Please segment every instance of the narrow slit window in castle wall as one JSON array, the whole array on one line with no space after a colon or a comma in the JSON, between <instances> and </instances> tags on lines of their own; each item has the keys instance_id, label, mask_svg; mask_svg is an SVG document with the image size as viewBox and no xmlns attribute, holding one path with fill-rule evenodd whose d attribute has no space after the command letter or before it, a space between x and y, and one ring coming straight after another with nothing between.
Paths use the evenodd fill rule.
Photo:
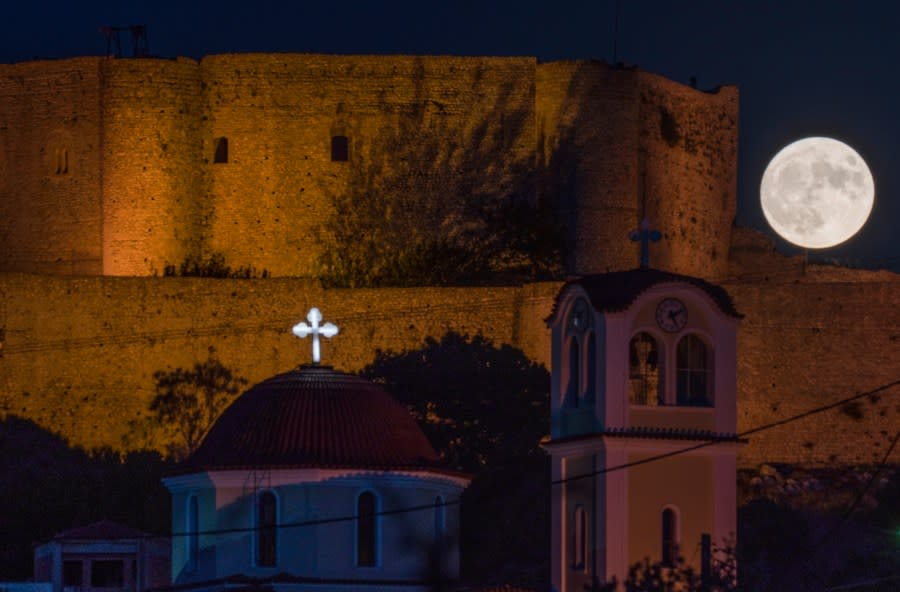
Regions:
<instances>
[{"instance_id":1,"label":"narrow slit window in castle wall","mask_svg":"<svg viewBox=\"0 0 900 592\"><path fill-rule=\"evenodd\" d=\"M228 139L225 137L216 138L215 144L214 163L228 163Z\"/></svg>"},{"instance_id":2,"label":"narrow slit window in castle wall","mask_svg":"<svg viewBox=\"0 0 900 592\"><path fill-rule=\"evenodd\" d=\"M54 173L60 175L69 173L69 156L67 148L60 148L55 150L55 168Z\"/></svg>"},{"instance_id":3,"label":"narrow slit window in castle wall","mask_svg":"<svg viewBox=\"0 0 900 592\"><path fill-rule=\"evenodd\" d=\"M349 160L349 155L348 138L345 136L333 136L331 142L331 160L334 162L345 162Z\"/></svg>"}]
</instances>

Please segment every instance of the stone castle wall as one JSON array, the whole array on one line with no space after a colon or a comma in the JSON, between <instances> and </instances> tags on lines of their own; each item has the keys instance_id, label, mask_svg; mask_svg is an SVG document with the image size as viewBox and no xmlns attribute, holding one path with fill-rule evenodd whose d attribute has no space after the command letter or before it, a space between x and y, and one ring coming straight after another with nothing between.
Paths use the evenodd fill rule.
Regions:
<instances>
[{"instance_id":1,"label":"stone castle wall","mask_svg":"<svg viewBox=\"0 0 900 592\"><path fill-rule=\"evenodd\" d=\"M102 118L100 97L103 93L103 76L96 58L76 58L62 61L26 63L0 66L0 258L3 270L12 270L83 275L98 274L102 272L102 207L101 202Z\"/></svg>"},{"instance_id":2,"label":"stone castle wall","mask_svg":"<svg viewBox=\"0 0 900 592\"><path fill-rule=\"evenodd\" d=\"M199 254L201 247L199 228L201 210L206 201L206 169L201 164L202 150L200 144L207 126L199 71L192 60L103 60L99 62L104 74L102 174L103 178L103 275L145 275L162 272L167 263L180 263L190 254Z\"/></svg>"},{"instance_id":3,"label":"stone castle wall","mask_svg":"<svg viewBox=\"0 0 900 592\"><path fill-rule=\"evenodd\" d=\"M863 393L900 379L900 276L884 272L841 273L834 278L828 269L808 269L804 278L783 277L722 283L734 298L737 308L746 315L738 333L738 425L743 430L778 421L859 393ZM765 462L795 462L837 464L878 463L900 425L900 384L870 398L750 436L751 443L741 455L744 465ZM900 462L900 450L893 451L892 462Z\"/></svg>"},{"instance_id":4,"label":"stone castle wall","mask_svg":"<svg viewBox=\"0 0 900 592\"><path fill-rule=\"evenodd\" d=\"M473 155L490 145L490 158L510 162L528 160L533 152L532 100L535 62L533 58L464 58L291 55L252 54L211 56L199 64L207 90L212 137L229 138L229 164L212 165L210 194L213 208L209 225L211 250L225 253L227 261L266 269L275 275L314 275L321 247L328 244L328 223L334 196L347 191L364 195L358 184L382 181L391 174L405 174L404 190L419 194L430 183L453 184L453 180L434 178L448 169L460 169L454 145ZM349 139L349 161L331 161L331 140L336 135Z\"/></svg>"},{"instance_id":5,"label":"stone castle wall","mask_svg":"<svg viewBox=\"0 0 900 592\"><path fill-rule=\"evenodd\" d=\"M280 54L242 54L178 60L93 58L0 65L0 196L7 226L0 236L1 270L84 275L148 276L192 257L223 253L229 266L262 268L277 276L318 277L321 253L329 244L329 221L337 195L361 199L379 187L435 199L459 199L458 194L500 195L514 186L560 201L573 249L570 271L582 273L632 267L638 250L624 238L644 215L663 227L679 254L660 258L656 266L686 273L722 271L734 211L737 92L733 87L706 94L634 69L614 69L601 62L556 62L539 65L534 58L489 58ZM330 141L337 135L349 139L349 161L333 162ZM61 176L52 165L60 146L68 151L73 166ZM213 162L220 139L227 139L227 163Z\"/></svg>"},{"instance_id":6,"label":"stone castle wall","mask_svg":"<svg viewBox=\"0 0 900 592\"><path fill-rule=\"evenodd\" d=\"M180 278L88 278L1 274L0 279L0 323L3 339L0 361L0 410L26 417L82 446L141 446L135 431L153 395L153 372L204 362L212 346L223 364L254 383L309 360L309 344L295 339L288 330L314 304L343 329L340 336L324 344L324 360L343 370L355 371L373 361L377 350L405 351L420 348L428 336L438 339L449 331L486 337L519 348L532 359L549 367L550 337L544 324L560 283L544 283L515 287L322 290L316 281L287 278L263 280L219 280ZM741 431L787 417L895 380L900 350L900 276L884 272L853 272L825 268L766 280L732 280L724 283L744 317L738 339L738 424ZM845 464L877 461L900 421L900 386L879 397L753 435L740 460L745 466L769 461Z\"/></svg>"},{"instance_id":7,"label":"stone castle wall","mask_svg":"<svg viewBox=\"0 0 900 592\"><path fill-rule=\"evenodd\" d=\"M560 284L552 283L507 288L338 290L321 290L317 281L288 278L261 280L217 280L186 278L81 278L2 273L0 277L0 321L3 337L0 361L0 407L2 413L24 416L80 445L121 447L133 421L140 419L153 395L153 372L204 362L212 346L223 364L254 383L310 361L310 344L291 335L290 328L314 305L341 328L340 337L323 344L323 361L340 369L355 372L374 360L376 349L402 351L421 347L429 335L438 338L449 332L490 337L496 344L507 343L522 349L530 358L545 362L550 340L543 323Z\"/></svg>"},{"instance_id":8,"label":"stone castle wall","mask_svg":"<svg viewBox=\"0 0 900 592\"><path fill-rule=\"evenodd\" d=\"M663 232L669 247L654 253L654 267L707 277L723 277L728 267L727 256L736 200L738 93L734 87L722 87L713 92L702 92L636 69L613 69L600 62L554 62L537 67L537 104L539 136L539 156L548 180L544 189L561 197L563 219L572 231L570 268L578 273L593 273L632 268L638 257L638 246L625 240L637 221L648 217Z\"/></svg>"},{"instance_id":9,"label":"stone castle wall","mask_svg":"<svg viewBox=\"0 0 900 592\"><path fill-rule=\"evenodd\" d=\"M558 284L466 289L322 290L315 278L335 195L362 196L393 181L393 189L442 196L434 187L464 189L472 182L506 188L527 174L536 197L558 199L572 249L571 271L592 272L634 267L638 247L624 238L644 215L664 232L667 247L653 251L653 266L723 282L746 317L739 336L739 426L742 430L896 379L900 327L897 275L813 267L779 255L765 238L731 227L735 204L737 91L729 86L707 94L634 69L611 68L600 62L537 63L533 58L386 57L249 54L178 60L87 58L0 66L0 272L0 400L4 413L23 415L81 445L119 447L152 398L153 372L204 361L212 346L225 364L254 382L305 360L306 350L287 331L315 303L347 330L325 350L337 367L355 371L372 360L377 349L407 350L450 331L477 334L520 348L534 360L548 364L549 338L543 325ZM885 397L756 435L743 455L744 463L778 460L852 463L870 459L898 421L891 393ZM220 251L232 267L252 266L282 277L253 281L131 277L161 274L165 265ZM349 138L349 161L333 162L331 137ZM228 163L214 163L218 139L228 138Z\"/></svg>"}]
</instances>

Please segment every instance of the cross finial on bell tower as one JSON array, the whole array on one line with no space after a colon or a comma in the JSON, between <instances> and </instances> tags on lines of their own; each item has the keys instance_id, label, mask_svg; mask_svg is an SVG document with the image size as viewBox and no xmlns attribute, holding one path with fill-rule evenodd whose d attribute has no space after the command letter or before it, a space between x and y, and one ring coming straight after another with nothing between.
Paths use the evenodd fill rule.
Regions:
<instances>
[{"instance_id":1,"label":"cross finial on bell tower","mask_svg":"<svg viewBox=\"0 0 900 592\"><path fill-rule=\"evenodd\" d=\"M637 229L630 232L629 235L630 240L635 242L640 241L641 245L641 255L640 266L643 270L649 267L649 243L661 241L662 235L658 230L653 229L649 220L644 218L639 225Z\"/></svg>"},{"instance_id":2,"label":"cross finial on bell tower","mask_svg":"<svg viewBox=\"0 0 900 592\"><path fill-rule=\"evenodd\" d=\"M318 308L312 307L308 313L307 318L309 325L305 322L301 322L294 326L292 330L297 337L304 338L311 334L312 338L312 361L313 365L319 365L320 361L320 344L319 335L330 338L338 334L339 328L331 322L327 322L320 326L323 317Z\"/></svg>"}]
</instances>

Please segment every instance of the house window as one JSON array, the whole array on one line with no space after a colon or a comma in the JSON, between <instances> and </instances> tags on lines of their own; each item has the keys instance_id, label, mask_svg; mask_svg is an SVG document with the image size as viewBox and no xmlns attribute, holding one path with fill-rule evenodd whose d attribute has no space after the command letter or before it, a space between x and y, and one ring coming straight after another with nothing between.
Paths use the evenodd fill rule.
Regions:
<instances>
[{"instance_id":1,"label":"house window","mask_svg":"<svg viewBox=\"0 0 900 592\"><path fill-rule=\"evenodd\" d=\"M83 586L83 565L81 560L63 560L63 587Z\"/></svg>"},{"instance_id":2,"label":"house window","mask_svg":"<svg viewBox=\"0 0 900 592\"><path fill-rule=\"evenodd\" d=\"M215 139L215 149L213 162L217 164L224 163L228 163L228 141L227 137L220 137Z\"/></svg>"},{"instance_id":3,"label":"house window","mask_svg":"<svg viewBox=\"0 0 900 592\"><path fill-rule=\"evenodd\" d=\"M663 399L662 385L659 360L660 360L659 347L656 340L649 333L639 333L632 338L629 345L629 400L632 405L649 405L654 406L662 403Z\"/></svg>"},{"instance_id":4,"label":"house window","mask_svg":"<svg viewBox=\"0 0 900 592\"><path fill-rule=\"evenodd\" d=\"M187 540L187 559L185 569L189 572L196 571L199 551L199 509L198 500L196 495L191 495L188 500L186 525L188 533Z\"/></svg>"},{"instance_id":5,"label":"house window","mask_svg":"<svg viewBox=\"0 0 900 592\"><path fill-rule=\"evenodd\" d=\"M116 587L121 588L124 584L124 562L121 560L93 560L91 563L91 586L97 588L107 588Z\"/></svg>"},{"instance_id":6,"label":"house window","mask_svg":"<svg viewBox=\"0 0 900 592\"><path fill-rule=\"evenodd\" d=\"M676 356L677 375L676 380L677 405L692 406L712 406L709 394L709 353L706 345L697 335L687 335L678 342Z\"/></svg>"},{"instance_id":7,"label":"house window","mask_svg":"<svg viewBox=\"0 0 900 592\"><path fill-rule=\"evenodd\" d=\"M377 509L376 498L372 492L364 492L359 495L357 503L357 565L363 567L372 567L377 565L377 550L376 546L377 530L376 513Z\"/></svg>"},{"instance_id":8,"label":"house window","mask_svg":"<svg viewBox=\"0 0 900 592\"><path fill-rule=\"evenodd\" d=\"M677 560L679 543L678 528L678 518L676 510L672 508L665 508L662 513L662 517L661 542L662 546L661 551L661 561L664 566L674 566Z\"/></svg>"},{"instance_id":9,"label":"house window","mask_svg":"<svg viewBox=\"0 0 900 592\"><path fill-rule=\"evenodd\" d=\"M349 150L348 139L346 136L338 135L331 138L331 160L335 162L344 162L349 160Z\"/></svg>"},{"instance_id":10,"label":"house window","mask_svg":"<svg viewBox=\"0 0 900 592\"><path fill-rule=\"evenodd\" d=\"M265 491L259 494L257 504L257 526L256 565L263 567L271 567L276 565L277 547L277 506L275 494L270 491Z\"/></svg>"},{"instance_id":11,"label":"house window","mask_svg":"<svg viewBox=\"0 0 900 592\"><path fill-rule=\"evenodd\" d=\"M586 570L586 564L588 533L588 526L587 513L583 506L579 505L575 508L574 515L572 569L577 570Z\"/></svg>"}]
</instances>

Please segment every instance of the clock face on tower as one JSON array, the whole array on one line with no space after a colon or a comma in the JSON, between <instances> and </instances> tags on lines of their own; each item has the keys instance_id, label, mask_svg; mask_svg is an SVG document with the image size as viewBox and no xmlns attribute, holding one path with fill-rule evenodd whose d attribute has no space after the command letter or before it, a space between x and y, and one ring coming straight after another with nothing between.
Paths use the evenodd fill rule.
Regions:
<instances>
[{"instance_id":1,"label":"clock face on tower","mask_svg":"<svg viewBox=\"0 0 900 592\"><path fill-rule=\"evenodd\" d=\"M665 331L674 333L679 331L684 328L687 322L687 310L683 302L675 298L666 298L659 303L656 310L656 321L659 327Z\"/></svg>"}]
</instances>

